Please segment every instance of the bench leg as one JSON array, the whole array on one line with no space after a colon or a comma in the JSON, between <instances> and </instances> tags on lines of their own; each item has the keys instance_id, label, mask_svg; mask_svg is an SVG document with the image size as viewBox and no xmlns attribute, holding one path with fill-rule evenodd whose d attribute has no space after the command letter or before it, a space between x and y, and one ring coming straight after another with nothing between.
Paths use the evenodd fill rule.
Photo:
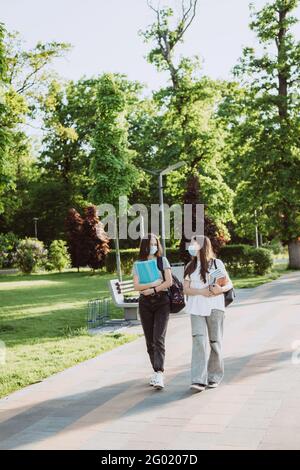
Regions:
<instances>
[{"instance_id":1,"label":"bench leg","mask_svg":"<svg viewBox=\"0 0 300 470\"><path fill-rule=\"evenodd\" d=\"M124 316L125 320L138 320L138 307L134 308L132 307L130 308L124 308Z\"/></svg>"}]
</instances>

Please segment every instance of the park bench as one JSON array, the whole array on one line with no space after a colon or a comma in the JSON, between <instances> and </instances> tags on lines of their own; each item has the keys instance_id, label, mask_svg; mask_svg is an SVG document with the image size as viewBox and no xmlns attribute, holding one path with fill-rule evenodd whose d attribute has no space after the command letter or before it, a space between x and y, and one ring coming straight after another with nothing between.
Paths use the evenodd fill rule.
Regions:
<instances>
[{"instance_id":1,"label":"park bench","mask_svg":"<svg viewBox=\"0 0 300 470\"><path fill-rule=\"evenodd\" d=\"M134 291L133 280L121 281L117 279L113 279L109 281L109 286L113 302L115 306L124 309L124 316L125 320L138 320L138 302L139 294Z\"/></svg>"},{"instance_id":2,"label":"park bench","mask_svg":"<svg viewBox=\"0 0 300 470\"><path fill-rule=\"evenodd\" d=\"M138 301L139 295L135 290L134 292L133 280L121 281L117 279L109 280L109 287L114 305L117 307L124 309L124 316L125 320L138 320ZM183 279L183 272L184 268L181 262L176 264L172 265L172 272L182 283Z\"/></svg>"}]
</instances>

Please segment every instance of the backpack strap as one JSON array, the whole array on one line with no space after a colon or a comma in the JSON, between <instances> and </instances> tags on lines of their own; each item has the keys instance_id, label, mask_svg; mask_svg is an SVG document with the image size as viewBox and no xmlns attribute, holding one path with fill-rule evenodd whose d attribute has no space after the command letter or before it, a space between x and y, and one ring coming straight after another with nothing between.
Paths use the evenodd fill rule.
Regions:
<instances>
[{"instance_id":1,"label":"backpack strap","mask_svg":"<svg viewBox=\"0 0 300 470\"><path fill-rule=\"evenodd\" d=\"M157 258L157 265L158 269L162 272L163 279L165 282L165 278L163 266L163 260L161 256L160 256L158 257Z\"/></svg>"},{"instance_id":2,"label":"backpack strap","mask_svg":"<svg viewBox=\"0 0 300 470\"><path fill-rule=\"evenodd\" d=\"M216 270L217 268L216 259L214 257L214 264Z\"/></svg>"}]
</instances>

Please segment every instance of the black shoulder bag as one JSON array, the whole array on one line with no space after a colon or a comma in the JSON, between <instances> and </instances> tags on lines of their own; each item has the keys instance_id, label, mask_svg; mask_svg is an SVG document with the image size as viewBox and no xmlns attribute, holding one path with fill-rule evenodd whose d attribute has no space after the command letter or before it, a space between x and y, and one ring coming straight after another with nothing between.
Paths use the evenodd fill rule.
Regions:
<instances>
[{"instance_id":1,"label":"black shoulder bag","mask_svg":"<svg viewBox=\"0 0 300 470\"><path fill-rule=\"evenodd\" d=\"M234 288L232 288L226 292L222 293L224 294L225 306L226 307L232 303L236 295L235 292ZM214 264L216 270L217 268L216 261L214 258Z\"/></svg>"}]
</instances>

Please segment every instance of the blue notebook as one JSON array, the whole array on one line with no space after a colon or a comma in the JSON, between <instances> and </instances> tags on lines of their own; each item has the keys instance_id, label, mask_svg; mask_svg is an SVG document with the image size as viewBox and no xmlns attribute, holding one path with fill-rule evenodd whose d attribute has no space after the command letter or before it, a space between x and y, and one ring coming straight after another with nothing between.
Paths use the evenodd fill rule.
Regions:
<instances>
[{"instance_id":1,"label":"blue notebook","mask_svg":"<svg viewBox=\"0 0 300 470\"><path fill-rule=\"evenodd\" d=\"M144 284L151 283L161 278L159 270L157 266L157 262L156 258L151 260L143 261L137 261L135 262L135 266L136 272L138 276L140 284Z\"/></svg>"}]
</instances>

